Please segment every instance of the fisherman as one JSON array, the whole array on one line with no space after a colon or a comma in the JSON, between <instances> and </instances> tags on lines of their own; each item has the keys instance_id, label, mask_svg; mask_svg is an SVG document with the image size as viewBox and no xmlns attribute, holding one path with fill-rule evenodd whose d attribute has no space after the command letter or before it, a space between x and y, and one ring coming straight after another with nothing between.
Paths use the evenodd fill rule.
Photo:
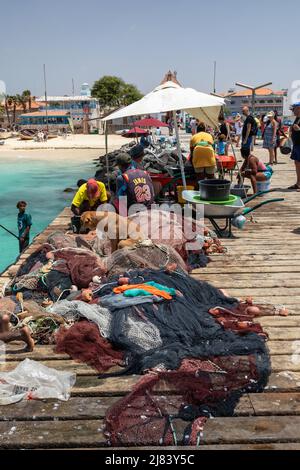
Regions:
<instances>
[{"instance_id":1,"label":"fisherman","mask_svg":"<svg viewBox=\"0 0 300 470\"><path fill-rule=\"evenodd\" d=\"M72 225L74 233L79 233L80 229L80 216L83 212L90 211L96 211L100 204L104 204L108 202L108 195L104 183L103 183L92 178L85 183L80 186L72 201L71 210L75 216L71 220Z\"/></svg>"},{"instance_id":2,"label":"fisherman","mask_svg":"<svg viewBox=\"0 0 300 470\"><path fill-rule=\"evenodd\" d=\"M19 250L20 254L22 252L28 247L29 243L30 235L30 231L32 224L32 220L31 215L25 212L26 210L27 203L24 201L19 201L16 206L19 211L17 218L18 229L19 235Z\"/></svg>"},{"instance_id":3,"label":"fisherman","mask_svg":"<svg viewBox=\"0 0 300 470\"><path fill-rule=\"evenodd\" d=\"M200 122L198 128L199 132L192 137L190 143L191 161L193 165L195 172L197 175L198 180L209 179L213 179L216 168L216 161L214 149L214 140L211 134L206 131L206 126L204 122Z\"/></svg>"},{"instance_id":4,"label":"fisherman","mask_svg":"<svg viewBox=\"0 0 300 470\"><path fill-rule=\"evenodd\" d=\"M118 175L116 183L116 196L114 204L119 213L120 214L126 216L129 208L135 204L141 204L148 208L150 208L154 201L154 190L152 181L149 174L144 170L134 167L131 156L126 153L120 153L118 156L116 161L121 173ZM127 199L125 207L120 199L122 197L127 197Z\"/></svg>"},{"instance_id":5,"label":"fisherman","mask_svg":"<svg viewBox=\"0 0 300 470\"><path fill-rule=\"evenodd\" d=\"M138 145L136 145L129 150L129 152L128 152L132 160L132 164L131 164L133 168L139 169L143 170L143 158L145 154L144 149L144 147L140 144Z\"/></svg>"}]
</instances>

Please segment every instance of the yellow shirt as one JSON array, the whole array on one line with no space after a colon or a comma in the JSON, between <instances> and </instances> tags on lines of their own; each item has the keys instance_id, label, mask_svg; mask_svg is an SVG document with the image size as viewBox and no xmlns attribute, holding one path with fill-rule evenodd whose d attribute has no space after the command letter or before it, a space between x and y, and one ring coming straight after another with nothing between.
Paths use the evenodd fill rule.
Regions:
<instances>
[{"instance_id":1,"label":"yellow shirt","mask_svg":"<svg viewBox=\"0 0 300 470\"><path fill-rule=\"evenodd\" d=\"M206 132L199 132L192 137L190 143L190 147L192 154L192 161L194 168L199 168L212 167L216 165L215 153L213 147L212 148L214 141L212 135ZM210 145L204 146L196 146L201 142L206 142Z\"/></svg>"},{"instance_id":2,"label":"yellow shirt","mask_svg":"<svg viewBox=\"0 0 300 470\"><path fill-rule=\"evenodd\" d=\"M101 202L106 202L107 200L107 196L106 189L104 183L100 182L97 182L100 194L98 198L90 200L88 197L87 190L87 183L83 184L78 190L72 202L72 204L76 207L80 207L83 202L88 200L92 208L98 199Z\"/></svg>"}]
</instances>

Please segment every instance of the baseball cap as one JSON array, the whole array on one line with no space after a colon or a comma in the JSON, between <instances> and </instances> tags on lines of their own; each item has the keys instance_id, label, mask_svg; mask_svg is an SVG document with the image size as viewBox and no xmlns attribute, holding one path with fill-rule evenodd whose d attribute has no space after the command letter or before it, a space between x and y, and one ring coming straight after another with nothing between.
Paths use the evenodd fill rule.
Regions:
<instances>
[{"instance_id":1,"label":"baseball cap","mask_svg":"<svg viewBox=\"0 0 300 470\"><path fill-rule=\"evenodd\" d=\"M296 108L296 107L300 107L300 102L295 102L297 103L292 104L290 108L292 110Z\"/></svg>"},{"instance_id":2,"label":"baseball cap","mask_svg":"<svg viewBox=\"0 0 300 470\"><path fill-rule=\"evenodd\" d=\"M87 182L87 190L88 196L94 199L98 197L99 197L100 193L98 184L96 180L91 178Z\"/></svg>"},{"instance_id":3,"label":"baseball cap","mask_svg":"<svg viewBox=\"0 0 300 470\"><path fill-rule=\"evenodd\" d=\"M133 160L136 160L134 159L138 158L144 154L144 147L142 145L138 144L139 145L136 145L130 149L129 153Z\"/></svg>"},{"instance_id":4,"label":"baseball cap","mask_svg":"<svg viewBox=\"0 0 300 470\"><path fill-rule=\"evenodd\" d=\"M131 155L128 154L130 153L122 152L120 153L119 153L116 159L116 161L117 165L121 165L130 164L132 161Z\"/></svg>"}]
</instances>

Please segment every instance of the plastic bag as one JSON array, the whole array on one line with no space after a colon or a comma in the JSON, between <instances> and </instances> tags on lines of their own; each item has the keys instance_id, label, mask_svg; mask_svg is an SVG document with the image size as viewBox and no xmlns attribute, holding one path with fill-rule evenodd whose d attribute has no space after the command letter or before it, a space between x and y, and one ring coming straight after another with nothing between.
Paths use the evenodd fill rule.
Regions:
<instances>
[{"instance_id":1,"label":"plastic bag","mask_svg":"<svg viewBox=\"0 0 300 470\"><path fill-rule=\"evenodd\" d=\"M40 363L29 359L24 359L13 371L7 372L0 372L0 405L5 405L15 403L24 399L38 399L53 398L65 401L69 400L71 388L74 386L76 379L76 374L70 372L60 371L47 367Z\"/></svg>"}]
</instances>

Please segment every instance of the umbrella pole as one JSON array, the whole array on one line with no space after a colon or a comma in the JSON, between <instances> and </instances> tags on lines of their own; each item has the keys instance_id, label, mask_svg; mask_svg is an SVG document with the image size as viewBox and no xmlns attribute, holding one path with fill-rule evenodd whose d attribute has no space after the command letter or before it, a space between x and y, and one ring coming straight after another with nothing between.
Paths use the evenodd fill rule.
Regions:
<instances>
[{"instance_id":1,"label":"umbrella pole","mask_svg":"<svg viewBox=\"0 0 300 470\"><path fill-rule=\"evenodd\" d=\"M243 182L243 187L244 189L244 184L240 169L237 158L233 144L230 132L230 129L228 123L226 123L227 130L228 136L229 134L230 145L235 159L238 172L239 178L240 181ZM247 194L245 188L244 191L245 197L247 197Z\"/></svg>"},{"instance_id":2,"label":"umbrella pole","mask_svg":"<svg viewBox=\"0 0 300 470\"><path fill-rule=\"evenodd\" d=\"M107 182L109 191L110 191L110 182L109 169L108 152L108 134L107 123L105 120L105 143L106 161L107 178Z\"/></svg>"},{"instance_id":3,"label":"umbrella pole","mask_svg":"<svg viewBox=\"0 0 300 470\"><path fill-rule=\"evenodd\" d=\"M183 185L186 190L186 180L184 166L182 154L181 149L179 134L179 130L177 121L176 116L176 112L174 109L173 113L173 117L175 130L176 139L177 143L177 148L180 165L181 172L183 184Z\"/></svg>"}]
</instances>

